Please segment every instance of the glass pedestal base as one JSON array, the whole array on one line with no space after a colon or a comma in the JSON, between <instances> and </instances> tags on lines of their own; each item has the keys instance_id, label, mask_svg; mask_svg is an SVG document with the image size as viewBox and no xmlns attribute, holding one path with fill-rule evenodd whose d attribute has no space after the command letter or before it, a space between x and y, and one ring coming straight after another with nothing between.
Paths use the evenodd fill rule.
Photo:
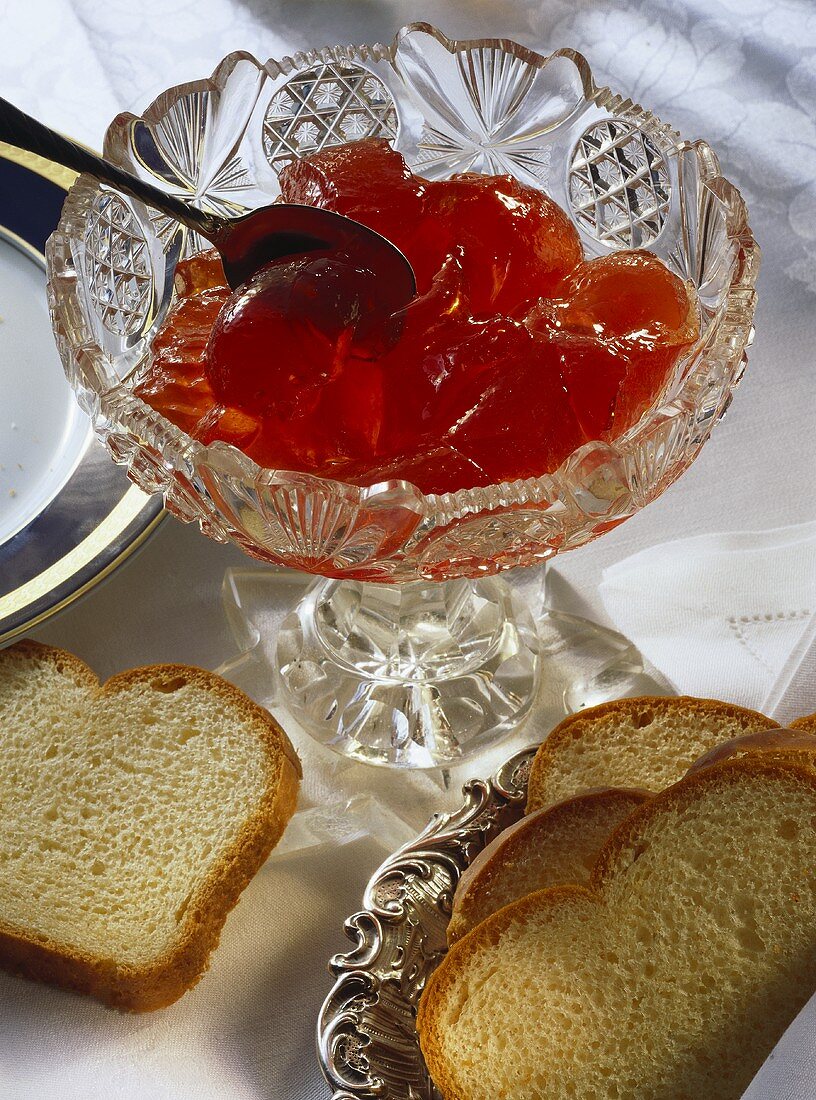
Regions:
<instances>
[{"instance_id":1,"label":"glass pedestal base","mask_svg":"<svg viewBox=\"0 0 816 1100\"><path fill-rule=\"evenodd\" d=\"M622 635L588 620L552 609L548 593L549 565L515 572L511 585L497 578L400 587L313 580L304 574L269 566L233 568L224 577L224 606L238 653L218 670L274 713L287 730L294 731L297 723L355 769L355 759L400 768L438 768L441 782L456 774L456 767L482 751L479 768L484 775L513 751L542 739L566 714L624 696L672 694L672 686L645 667L639 651ZM454 785L470 775L464 768ZM350 788L359 791L358 772Z\"/></svg>"},{"instance_id":2,"label":"glass pedestal base","mask_svg":"<svg viewBox=\"0 0 816 1100\"><path fill-rule=\"evenodd\" d=\"M540 667L536 627L529 609L509 585L498 577L431 584L383 585L322 580L314 584L282 624L278 635L277 658L283 704L312 736L341 753L369 763L408 768L448 767L510 735L525 718L536 698Z\"/></svg>"}]
</instances>

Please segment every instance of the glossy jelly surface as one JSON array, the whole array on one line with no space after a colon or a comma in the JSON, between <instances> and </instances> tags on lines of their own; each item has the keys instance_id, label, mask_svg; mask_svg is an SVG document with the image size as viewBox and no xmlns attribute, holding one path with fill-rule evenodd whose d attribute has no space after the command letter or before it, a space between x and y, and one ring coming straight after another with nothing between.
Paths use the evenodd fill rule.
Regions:
<instances>
[{"instance_id":1,"label":"glossy jelly surface","mask_svg":"<svg viewBox=\"0 0 816 1100\"><path fill-rule=\"evenodd\" d=\"M678 359L697 339L697 309L684 284L650 253L632 250L585 262L575 230L565 213L546 196L508 177L464 176L433 183L414 175L386 142L369 140L336 147L295 162L280 173L283 200L320 205L355 218L386 236L405 252L417 275L418 296L394 313L377 275L348 253L315 252L274 261L231 295L216 253L206 253L178 265L176 301L155 341L153 364L136 393L179 427L206 444L218 439L237 446L263 467L311 472L365 485L399 477L432 494L539 475L554 469L588 439L612 438L631 426L656 398Z\"/></svg>"},{"instance_id":2,"label":"glossy jelly surface","mask_svg":"<svg viewBox=\"0 0 816 1100\"><path fill-rule=\"evenodd\" d=\"M321 206L358 220L388 238L404 252L415 270L419 294L427 291L449 255L458 249L472 312L478 314L513 313L546 293L583 258L578 235L567 215L547 196L507 176L462 175L433 183L411 173L401 156L384 141L368 140L332 148L291 163L281 172L280 181L283 201Z\"/></svg>"},{"instance_id":3,"label":"glossy jelly surface","mask_svg":"<svg viewBox=\"0 0 816 1100\"><path fill-rule=\"evenodd\" d=\"M551 342L561 351L563 381L574 412L589 439L618 435L633 425L652 403L680 355L696 341L698 330L696 306L685 286L658 258L644 250L623 251L578 264L554 289L551 298L542 298L525 317L528 328L537 336Z\"/></svg>"}]
</instances>

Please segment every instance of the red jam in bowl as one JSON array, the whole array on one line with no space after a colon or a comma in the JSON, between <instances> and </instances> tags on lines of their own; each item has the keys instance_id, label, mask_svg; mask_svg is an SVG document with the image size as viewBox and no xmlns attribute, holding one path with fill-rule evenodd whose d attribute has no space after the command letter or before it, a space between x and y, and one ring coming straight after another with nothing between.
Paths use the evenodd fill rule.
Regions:
<instances>
[{"instance_id":1,"label":"red jam in bowl","mask_svg":"<svg viewBox=\"0 0 816 1100\"><path fill-rule=\"evenodd\" d=\"M376 277L349 254L314 252L273 261L231 294L217 254L210 251L178 264L176 300L153 344L153 363L135 392L180 429L207 444L219 439L234 445L263 467L304 471L364 485L394 478L411 481L430 494L542 475L557 468L572 451L590 439L612 439L632 426L657 397L676 364L698 337L696 305L685 284L648 251L625 251L585 261L577 234L567 215L545 195L509 177L465 175L434 183L415 175L385 141L367 140L329 149L289 164L281 174L282 200L334 209L375 229L400 247L416 270L418 295L394 314Z\"/></svg>"}]
</instances>

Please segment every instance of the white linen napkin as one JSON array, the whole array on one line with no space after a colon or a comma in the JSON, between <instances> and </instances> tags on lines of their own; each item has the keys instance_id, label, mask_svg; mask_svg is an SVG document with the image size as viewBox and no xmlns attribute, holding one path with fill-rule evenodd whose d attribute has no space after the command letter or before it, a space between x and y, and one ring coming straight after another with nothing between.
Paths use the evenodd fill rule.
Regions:
<instances>
[{"instance_id":1,"label":"white linen napkin","mask_svg":"<svg viewBox=\"0 0 816 1100\"><path fill-rule=\"evenodd\" d=\"M816 523L812 522L768 531L705 535L651 547L605 570L599 590L605 607L616 626L681 693L724 699L762 710L816 609ZM787 718L816 711L816 681L799 685L799 699L786 699Z\"/></svg>"}]
</instances>

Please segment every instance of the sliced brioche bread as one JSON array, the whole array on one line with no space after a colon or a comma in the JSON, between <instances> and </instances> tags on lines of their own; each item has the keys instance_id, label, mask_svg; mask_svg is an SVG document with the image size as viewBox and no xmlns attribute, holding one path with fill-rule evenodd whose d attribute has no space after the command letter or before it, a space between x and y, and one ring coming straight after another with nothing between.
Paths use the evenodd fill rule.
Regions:
<instances>
[{"instance_id":1,"label":"sliced brioche bread","mask_svg":"<svg viewBox=\"0 0 816 1100\"><path fill-rule=\"evenodd\" d=\"M527 811L531 812L557 803L589 789L607 786L661 790L680 779L695 760L714 746L745 734L778 727L778 723L756 712L729 703L686 697L643 697L614 701L570 716L552 731L539 749L532 766L528 789Z\"/></svg>"},{"instance_id":2,"label":"sliced brioche bread","mask_svg":"<svg viewBox=\"0 0 816 1100\"><path fill-rule=\"evenodd\" d=\"M199 669L172 665L141 668L115 676L102 687L88 666L69 653L26 641L0 652L0 967L90 994L109 1004L133 1010L153 1009L173 1002L201 976L230 909L280 837L295 808L301 765L285 735L268 713L223 679Z\"/></svg>"},{"instance_id":3,"label":"sliced brioche bread","mask_svg":"<svg viewBox=\"0 0 816 1100\"><path fill-rule=\"evenodd\" d=\"M816 985L816 773L795 763L772 762L754 753L701 771L661 793L630 815L602 849L589 887L563 886L535 893L500 910L456 943L432 976L421 999L417 1027L428 1068L446 1100L736 1100Z\"/></svg>"},{"instance_id":4,"label":"sliced brioche bread","mask_svg":"<svg viewBox=\"0 0 816 1100\"><path fill-rule=\"evenodd\" d=\"M568 883L580 884L587 882L599 851L615 827L636 808L652 796L644 791L607 788L585 794L529 815L507 829L482 851L461 877L455 894L450 922L447 931L448 944L454 943L484 919L504 906L541 888Z\"/></svg>"},{"instance_id":5,"label":"sliced brioche bread","mask_svg":"<svg viewBox=\"0 0 816 1100\"><path fill-rule=\"evenodd\" d=\"M798 730L802 730L816 733L816 713L801 717L790 723L790 728Z\"/></svg>"}]
</instances>

